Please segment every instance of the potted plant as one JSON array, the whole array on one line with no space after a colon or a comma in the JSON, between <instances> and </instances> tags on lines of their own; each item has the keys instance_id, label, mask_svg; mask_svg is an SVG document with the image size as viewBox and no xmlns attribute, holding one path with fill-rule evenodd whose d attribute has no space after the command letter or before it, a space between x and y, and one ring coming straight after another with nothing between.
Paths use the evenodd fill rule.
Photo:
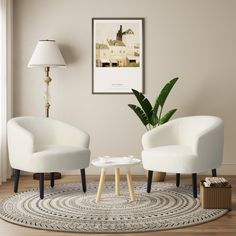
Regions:
<instances>
[{"instance_id":1,"label":"potted plant","mask_svg":"<svg viewBox=\"0 0 236 236\"><path fill-rule=\"evenodd\" d=\"M150 130L169 121L170 119L174 114L177 110L176 108L169 111L163 115L163 110L165 102L169 94L176 82L177 82L178 78L174 78L165 85L157 97L153 106L151 104L147 98L141 93L138 91L134 89L132 89L133 94L134 94L138 101L140 105L141 106L139 106L132 104L128 104L128 105L135 113L146 128L148 130ZM161 172L156 172L153 177L155 181L164 181L166 174L167 173Z\"/></svg>"}]
</instances>

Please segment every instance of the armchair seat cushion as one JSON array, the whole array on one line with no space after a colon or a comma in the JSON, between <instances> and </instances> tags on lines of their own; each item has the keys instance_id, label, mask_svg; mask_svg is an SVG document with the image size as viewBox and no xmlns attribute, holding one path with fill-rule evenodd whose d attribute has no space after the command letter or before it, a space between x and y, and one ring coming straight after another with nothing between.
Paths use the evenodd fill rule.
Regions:
<instances>
[{"instance_id":1,"label":"armchair seat cushion","mask_svg":"<svg viewBox=\"0 0 236 236\"><path fill-rule=\"evenodd\" d=\"M166 146L161 146L144 150L142 152L142 160L144 168L144 169L156 171L160 171L172 173L176 173L176 170L178 170L178 173L191 173L195 172L198 165L197 160L197 156L193 154L192 148L191 146L177 145L168 145Z\"/></svg>"},{"instance_id":2,"label":"armchair seat cushion","mask_svg":"<svg viewBox=\"0 0 236 236\"><path fill-rule=\"evenodd\" d=\"M89 166L90 152L90 150L86 148L73 146L55 145L43 145L41 146L37 146L35 147L36 151L32 154L31 161L32 167L36 166L35 167L35 171L40 172L40 171L45 172L51 172L67 170L72 170L85 168Z\"/></svg>"}]
</instances>

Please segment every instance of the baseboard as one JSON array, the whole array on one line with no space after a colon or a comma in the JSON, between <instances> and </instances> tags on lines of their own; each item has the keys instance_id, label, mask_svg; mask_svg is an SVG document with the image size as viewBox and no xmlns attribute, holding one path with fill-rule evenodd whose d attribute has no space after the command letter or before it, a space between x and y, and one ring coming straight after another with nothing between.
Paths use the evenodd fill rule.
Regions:
<instances>
[{"instance_id":1,"label":"baseboard","mask_svg":"<svg viewBox=\"0 0 236 236\"><path fill-rule=\"evenodd\" d=\"M218 170L217 168L217 173L220 175L236 175L236 163L224 163ZM91 165L90 167L86 169L86 174L91 175L99 175L100 173L100 168L97 168ZM137 166L136 165L133 169L132 167L132 174L137 175L143 175L145 174L145 170L143 169L141 165ZM62 172L62 174L67 175L80 175L80 170L75 170L73 171L68 171ZM110 169L110 171L108 168L107 173L108 174L114 174L114 171ZM210 175L212 171L208 171L208 172L201 173L203 174ZM23 172L24 175L31 175L31 173ZM124 173L124 170L121 170L121 174ZM168 175L172 175L171 173Z\"/></svg>"},{"instance_id":2,"label":"baseboard","mask_svg":"<svg viewBox=\"0 0 236 236\"><path fill-rule=\"evenodd\" d=\"M236 163L224 163L224 165L223 163L217 172L221 175L236 175Z\"/></svg>"}]
</instances>

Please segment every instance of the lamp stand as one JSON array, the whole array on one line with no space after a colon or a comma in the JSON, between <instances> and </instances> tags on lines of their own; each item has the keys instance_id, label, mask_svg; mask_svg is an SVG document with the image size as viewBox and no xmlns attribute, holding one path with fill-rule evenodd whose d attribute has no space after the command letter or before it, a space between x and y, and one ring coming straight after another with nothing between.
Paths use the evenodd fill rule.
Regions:
<instances>
[{"instance_id":1,"label":"lamp stand","mask_svg":"<svg viewBox=\"0 0 236 236\"><path fill-rule=\"evenodd\" d=\"M49 115L50 103L49 104L50 99L49 90L49 84L52 80L50 76L49 75L50 67L45 67L45 76L44 81L46 85L46 88L44 96L45 103L44 107L45 105L45 115L48 119ZM61 179L61 173L57 172L55 172L54 175L54 179ZM33 179L38 180L39 180L39 173L35 173L34 175L33 173ZM50 174L46 173L44 176L45 180L50 180Z\"/></svg>"},{"instance_id":2,"label":"lamp stand","mask_svg":"<svg viewBox=\"0 0 236 236\"><path fill-rule=\"evenodd\" d=\"M44 94L45 106L45 116L48 117L49 117L49 112L50 106L49 99L50 101L49 90L49 84L52 80L50 76L49 75L50 67L45 67L45 76L44 81L46 85L45 96Z\"/></svg>"}]
</instances>

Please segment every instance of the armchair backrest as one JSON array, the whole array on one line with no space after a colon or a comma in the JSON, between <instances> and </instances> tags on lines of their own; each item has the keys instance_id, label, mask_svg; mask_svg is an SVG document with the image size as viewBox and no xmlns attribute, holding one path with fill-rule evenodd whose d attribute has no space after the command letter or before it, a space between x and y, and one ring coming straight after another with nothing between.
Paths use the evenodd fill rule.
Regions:
<instances>
[{"instance_id":1,"label":"armchair backrest","mask_svg":"<svg viewBox=\"0 0 236 236\"><path fill-rule=\"evenodd\" d=\"M85 147L87 148L89 144L89 135L82 131L66 123L54 119L42 117L32 117L22 117L14 118L14 121L20 126L25 129L29 132L34 136L34 146L49 145L71 145L75 144L77 146Z\"/></svg>"},{"instance_id":2,"label":"armchair backrest","mask_svg":"<svg viewBox=\"0 0 236 236\"><path fill-rule=\"evenodd\" d=\"M54 120L50 119L43 118L39 117L17 117L19 118L15 118L15 121L18 125L26 130L32 134L33 134L34 140L34 144L35 146L47 144L51 144L54 142L55 136L55 132L53 132L55 128Z\"/></svg>"},{"instance_id":3,"label":"armchair backrest","mask_svg":"<svg viewBox=\"0 0 236 236\"><path fill-rule=\"evenodd\" d=\"M223 122L220 118L213 116L190 116L188 117L178 118L170 121L147 132L143 135L142 140L143 148L146 149L153 148L158 146L175 145L181 145L194 146L194 145L199 137L206 132L213 130L216 134L215 136L219 138L219 142L223 143L222 139L223 139ZM223 150L223 144L221 145Z\"/></svg>"}]
</instances>

